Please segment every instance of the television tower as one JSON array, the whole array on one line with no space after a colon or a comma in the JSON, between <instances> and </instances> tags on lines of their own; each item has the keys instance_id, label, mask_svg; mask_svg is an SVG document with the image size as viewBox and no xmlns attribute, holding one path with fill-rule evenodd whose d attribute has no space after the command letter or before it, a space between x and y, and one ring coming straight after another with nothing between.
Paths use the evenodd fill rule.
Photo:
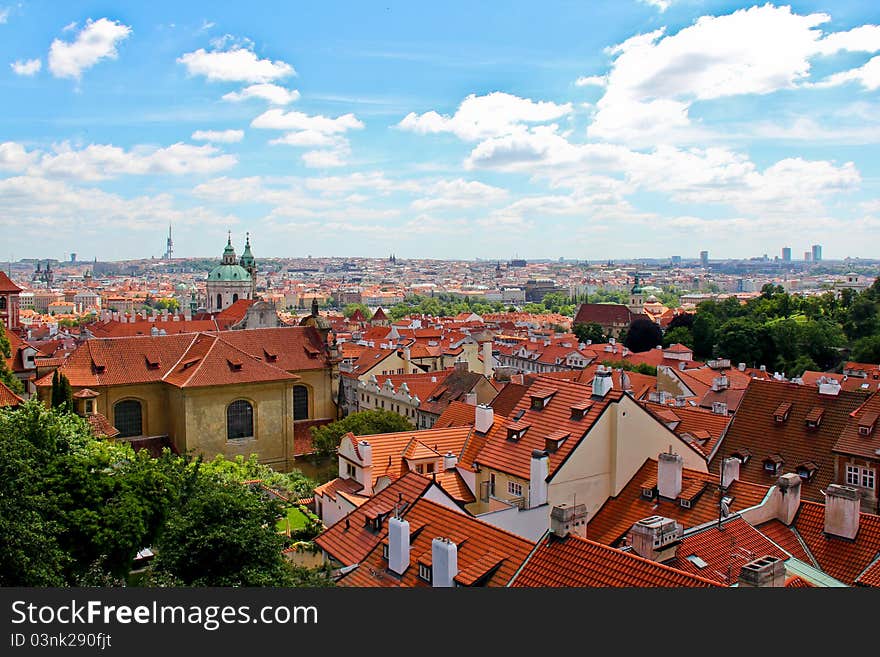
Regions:
<instances>
[{"instance_id":1,"label":"television tower","mask_svg":"<svg viewBox=\"0 0 880 657\"><path fill-rule=\"evenodd\" d=\"M173 243L171 229L171 225L169 222L169 227L168 236L166 244L166 251L163 258L169 260L173 258Z\"/></svg>"}]
</instances>

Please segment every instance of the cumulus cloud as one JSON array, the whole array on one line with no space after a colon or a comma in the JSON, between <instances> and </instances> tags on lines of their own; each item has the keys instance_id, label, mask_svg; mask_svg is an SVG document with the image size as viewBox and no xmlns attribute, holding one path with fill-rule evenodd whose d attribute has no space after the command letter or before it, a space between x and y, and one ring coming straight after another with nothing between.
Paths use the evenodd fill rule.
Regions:
<instances>
[{"instance_id":1,"label":"cumulus cloud","mask_svg":"<svg viewBox=\"0 0 880 657\"><path fill-rule=\"evenodd\" d=\"M289 90L278 85L266 83L261 83L248 86L239 92L230 92L222 96L223 100L234 102L238 102L254 98L262 99L274 105L287 105L294 102L299 99L300 95L299 91L295 90Z\"/></svg>"},{"instance_id":2,"label":"cumulus cloud","mask_svg":"<svg viewBox=\"0 0 880 657\"><path fill-rule=\"evenodd\" d=\"M494 92L483 96L469 95L460 105L452 117L430 111L422 114L410 113L396 125L400 128L422 134L449 132L466 141L475 141L510 134L526 124L543 123L557 119L571 113L573 108L571 103L558 104L547 101L534 101L502 92Z\"/></svg>"},{"instance_id":3,"label":"cumulus cloud","mask_svg":"<svg viewBox=\"0 0 880 657\"><path fill-rule=\"evenodd\" d=\"M469 181L459 178L452 180L441 180L429 186L425 191L425 196L412 202L413 209L420 211L426 211L451 208L466 208L490 204L503 200L508 196L507 190L501 188L488 185L478 181Z\"/></svg>"},{"instance_id":4,"label":"cumulus cloud","mask_svg":"<svg viewBox=\"0 0 880 657\"><path fill-rule=\"evenodd\" d=\"M233 143L240 142L243 138L245 131L230 129L221 131L207 130L196 130L191 136L192 139L198 141L205 141L217 143Z\"/></svg>"},{"instance_id":5,"label":"cumulus cloud","mask_svg":"<svg viewBox=\"0 0 880 657\"><path fill-rule=\"evenodd\" d=\"M309 115L305 113L296 111L285 112L279 109L271 109L258 116L252 121L251 126L256 128L294 131L305 130L311 130L326 134L334 134L343 133L353 129L361 129L365 126L354 114L349 113L336 118L330 118L320 115Z\"/></svg>"},{"instance_id":6,"label":"cumulus cloud","mask_svg":"<svg viewBox=\"0 0 880 657\"><path fill-rule=\"evenodd\" d=\"M655 8L662 13L666 11L670 7L674 0L638 0L643 4L651 6Z\"/></svg>"},{"instance_id":7,"label":"cumulus cloud","mask_svg":"<svg viewBox=\"0 0 880 657\"><path fill-rule=\"evenodd\" d=\"M37 58L36 59L24 60L17 60L9 65L15 74L22 76L32 76L41 70L42 64L41 59Z\"/></svg>"},{"instance_id":8,"label":"cumulus cloud","mask_svg":"<svg viewBox=\"0 0 880 657\"><path fill-rule=\"evenodd\" d=\"M114 59L118 58L117 45L131 34L131 27L106 18L102 18L96 21L88 20L72 42L67 42L56 38L51 44L48 56L48 68L55 77L79 79L82 73L104 59Z\"/></svg>"},{"instance_id":9,"label":"cumulus cloud","mask_svg":"<svg viewBox=\"0 0 880 657\"><path fill-rule=\"evenodd\" d=\"M607 84L607 77L603 75L594 75L592 76L580 76L575 82L575 86L592 86L605 87Z\"/></svg>"},{"instance_id":10,"label":"cumulus cloud","mask_svg":"<svg viewBox=\"0 0 880 657\"><path fill-rule=\"evenodd\" d=\"M0 24L4 24L8 22L8 18L12 9L8 7L0 7Z\"/></svg>"},{"instance_id":11,"label":"cumulus cloud","mask_svg":"<svg viewBox=\"0 0 880 657\"><path fill-rule=\"evenodd\" d=\"M339 167L346 165L350 154L350 143L344 135L350 130L362 129L364 125L354 114L350 113L334 118L294 111L285 112L280 109L271 109L252 120L251 127L287 131L285 135L270 141L274 144L284 144L297 147L318 147L322 149L305 152L301 157L304 164L311 168Z\"/></svg>"},{"instance_id":12,"label":"cumulus cloud","mask_svg":"<svg viewBox=\"0 0 880 657\"><path fill-rule=\"evenodd\" d=\"M820 88L838 86L850 82L858 82L866 91L873 91L880 88L880 56L876 56L860 67L836 73L813 85Z\"/></svg>"},{"instance_id":13,"label":"cumulus cloud","mask_svg":"<svg viewBox=\"0 0 880 657\"><path fill-rule=\"evenodd\" d=\"M5 142L0 144L0 170L19 172L24 171L38 159L39 153L29 152L21 144L14 142Z\"/></svg>"},{"instance_id":14,"label":"cumulus cloud","mask_svg":"<svg viewBox=\"0 0 880 657\"><path fill-rule=\"evenodd\" d=\"M184 54L176 60L185 66L190 75L203 75L210 81L260 83L267 83L296 74L292 66L281 60L260 59L250 48L240 45L235 45L226 50L218 49L210 51L200 49Z\"/></svg>"}]
</instances>

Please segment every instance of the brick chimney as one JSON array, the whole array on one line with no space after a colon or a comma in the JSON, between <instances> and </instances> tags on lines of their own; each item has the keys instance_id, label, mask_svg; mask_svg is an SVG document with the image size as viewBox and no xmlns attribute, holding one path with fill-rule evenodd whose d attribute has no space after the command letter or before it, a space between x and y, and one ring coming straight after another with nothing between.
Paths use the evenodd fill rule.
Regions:
<instances>
[{"instance_id":1,"label":"brick chimney","mask_svg":"<svg viewBox=\"0 0 880 657\"><path fill-rule=\"evenodd\" d=\"M860 496L857 488L835 484L830 484L825 494L825 506L824 533L848 539L854 539L858 533L860 518Z\"/></svg>"},{"instance_id":2,"label":"brick chimney","mask_svg":"<svg viewBox=\"0 0 880 657\"><path fill-rule=\"evenodd\" d=\"M682 480L683 460L681 456L671 452L658 454L658 473L657 477L658 485L658 492L661 497L668 499L677 499L681 492L682 488Z\"/></svg>"},{"instance_id":3,"label":"brick chimney","mask_svg":"<svg viewBox=\"0 0 880 657\"><path fill-rule=\"evenodd\" d=\"M403 574L410 564L410 526L407 520L397 517L393 517L389 519L388 528L388 536L389 544L388 557L389 569L393 572L399 575Z\"/></svg>"},{"instance_id":4,"label":"brick chimney","mask_svg":"<svg viewBox=\"0 0 880 657\"><path fill-rule=\"evenodd\" d=\"M779 510L777 516L780 521L787 525L792 524L800 506L801 500L801 477L794 473L788 473L781 476L777 482L777 488L780 494Z\"/></svg>"},{"instance_id":5,"label":"brick chimney","mask_svg":"<svg viewBox=\"0 0 880 657\"><path fill-rule=\"evenodd\" d=\"M660 516L651 516L638 522L631 528L632 547L634 552L640 556L659 562L666 561L674 557L683 535L683 526L674 520Z\"/></svg>"},{"instance_id":6,"label":"brick chimney","mask_svg":"<svg viewBox=\"0 0 880 657\"><path fill-rule=\"evenodd\" d=\"M742 566L738 579L738 587L745 588L784 587L786 577L785 562L775 556L764 556Z\"/></svg>"},{"instance_id":7,"label":"brick chimney","mask_svg":"<svg viewBox=\"0 0 880 657\"><path fill-rule=\"evenodd\" d=\"M585 504L571 505L563 503L552 508L550 516L550 531L552 535L558 538L566 538L570 533L584 538L586 537L587 519L587 509Z\"/></svg>"},{"instance_id":8,"label":"brick chimney","mask_svg":"<svg viewBox=\"0 0 880 657\"><path fill-rule=\"evenodd\" d=\"M447 538L441 538L432 539L432 576L431 578L433 587L453 587L454 583L453 578L458 574L457 551L457 545Z\"/></svg>"}]
</instances>

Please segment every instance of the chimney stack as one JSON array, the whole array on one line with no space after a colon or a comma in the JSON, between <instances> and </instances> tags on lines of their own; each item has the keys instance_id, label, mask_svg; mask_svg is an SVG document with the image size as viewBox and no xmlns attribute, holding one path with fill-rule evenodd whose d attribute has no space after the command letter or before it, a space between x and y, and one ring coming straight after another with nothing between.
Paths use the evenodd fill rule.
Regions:
<instances>
[{"instance_id":1,"label":"chimney stack","mask_svg":"<svg viewBox=\"0 0 880 657\"><path fill-rule=\"evenodd\" d=\"M785 562L776 557L768 555L752 561L742 566L738 579L738 587L745 588L784 587L786 577Z\"/></svg>"},{"instance_id":2,"label":"chimney stack","mask_svg":"<svg viewBox=\"0 0 880 657\"><path fill-rule=\"evenodd\" d=\"M367 496L372 496L372 448L369 442L365 440L361 440L358 444L358 451L361 456L363 475L363 488L360 494Z\"/></svg>"},{"instance_id":3,"label":"chimney stack","mask_svg":"<svg viewBox=\"0 0 880 657\"><path fill-rule=\"evenodd\" d=\"M681 492L682 488L682 480L683 460L681 456L670 451L669 453L661 453L658 457L658 492L661 497L668 499L677 499Z\"/></svg>"},{"instance_id":4,"label":"chimney stack","mask_svg":"<svg viewBox=\"0 0 880 657\"><path fill-rule=\"evenodd\" d=\"M389 569L393 572L399 575L403 574L410 564L410 527L409 522L397 516L390 518L388 525L388 538L389 542L388 557Z\"/></svg>"},{"instance_id":5,"label":"chimney stack","mask_svg":"<svg viewBox=\"0 0 880 657\"><path fill-rule=\"evenodd\" d=\"M482 344L483 366L484 374L487 378L492 379L494 372L494 359L492 351L493 345L493 341L487 341Z\"/></svg>"},{"instance_id":6,"label":"chimney stack","mask_svg":"<svg viewBox=\"0 0 880 657\"><path fill-rule=\"evenodd\" d=\"M444 457L444 470L447 471L452 470L456 467L457 463L457 457L451 452L447 452Z\"/></svg>"},{"instance_id":7,"label":"chimney stack","mask_svg":"<svg viewBox=\"0 0 880 657\"><path fill-rule=\"evenodd\" d=\"M550 516L550 531L556 538L566 538L570 533L584 538L586 537L587 517L587 509L585 504L569 505L563 503L552 508Z\"/></svg>"},{"instance_id":8,"label":"chimney stack","mask_svg":"<svg viewBox=\"0 0 880 657\"><path fill-rule=\"evenodd\" d=\"M492 407L484 404L481 404L476 406L475 417L475 430L480 433L487 433L491 428L494 422L494 411Z\"/></svg>"},{"instance_id":9,"label":"chimney stack","mask_svg":"<svg viewBox=\"0 0 880 657\"><path fill-rule=\"evenodd\" d=\"M453 587L454 583L453 578L458 574L457 551L457 546L447 538L434 538L432 541L432 587Z\"/></svg>"},{"instance_id":10,"label":"chimney stack","mask_svg":"<svg viewBox=\"0 0 880 657\"><path fill-rule=\"evenodd\" d=\"M788 473L781 476L777 481L777 485L780 495L779 510L777 516L780 521L787 525L791 525L799 509L801 501L801 477L794 473Z\"/></svg>"},{"instance_id":11,"label":"chimney stack","mask_svg":"<svg viewBox=\"0 0 880 657\"><path fill-rule=\"evenodd\" d=\"M607 368L601 365L598 366L592 383L593 395L604 398L613 387L613 383L611 373L611 367Z\"/></svg>"},{"instance_id":12,"label":"chimney stack","mask_svg":"<svg viewBox=\"0 0 880 657\"><path fill-rule=\"evenodd\" d=\"M529 509L546 504L548 499L548 484L546 480L549 473L549 456L546 451L538 450L533 450L531 455L530 466L529 501Z\"/></svg>"},{"instance_id":13,"label":"chimney stack","mask_svg":"<svg viewBox=\"0 0 880 657\"><path fill-rule=\"evenodd\" d=\"M825 494L825 508L824 533L848 539L854 539L858 533L860 518L860 498L858 489L854 487L835 484L830 484Z\"/></svg>"},{"instance_id":14,"label":"chimney stack","mask_svg":"<svg viewBox=\"0 0 880 657\"><path fill-rule=\"evenodd\" d=\"M475 406L477 403L477 396L476 392L470 392L465 394L464 399L464 403Z\"/></svg>"},{"instance_id":15,"label":"chimney stack","mask_svg":"<svg viewBox=\"0 0 880 657\"><path fill-rule=\"evenodd\" d=\"M683 536L683 526L674 520L660 516L650 516L634 524L631 531L633 551L640 556L654 561L661 562L668 560L674 557L678 546Z\"/></svg>"},{"instance_id":16,"label":"chimney stack","mask_svg":"<svg viewBox=\"0 0 880 657\"><path fill-rule=\"evenodd\" d=\"M722 471L721 486L726 489L740 478L740 463L739 459L733 457L729 457L722 460Z\"/></svg>"}]
</instances>

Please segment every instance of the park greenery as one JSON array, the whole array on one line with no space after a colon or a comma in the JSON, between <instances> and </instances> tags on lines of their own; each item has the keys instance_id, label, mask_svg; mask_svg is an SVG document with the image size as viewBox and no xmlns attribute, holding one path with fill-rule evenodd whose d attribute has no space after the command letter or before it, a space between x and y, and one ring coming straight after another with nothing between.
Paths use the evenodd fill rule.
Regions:
<instances>
[{"instance_id":1,"label":"park greenery","mask_svg":"<svg viewBox=\"0 0 880 657\"><path fill-rule=\"evenodd\" d=\"M6 359L12 358L12 354L10 341L6 335L4 325L0 321L0 381L15 393L20 394L24 388L22 383L14 374L8 365Z\"/></svg>"},{"instance_id":2,"label":"park greenery","mask_svg":"<svg viewBox=\"0 0 880 657\"><path fill-rule=\"evenodd\" d=\"M399 432L414 429L413 425L403 416L391 411L380 409L373 409L352 413L340 420L323 426L311 428L313 449L317 456L327 456L335 453L343 436L350 432L356 436L360 436Z\"/></svg>"},{"instance_id":3,"label":"park greenery","mask_svg":"<svg viewBox=\"0 0 880 657\"><path fill-rule=\"evenodd\" d=\"M297 496L310 490L302 475L274 473L252 460L210 461L178 456L167 450L157 459L143 450L136 454L129 443L95 438L86 419L59 408L48 408L35 399L14 410L0 410L0 586L67 586L124 585L131 582L132 562L140 549L150 547L157 555L137 581L145 586L318 586L331 584L327 570L309 570L291 565L281 553L291 539L276 531L276 522L284 512L278 496L267 494L262 487L244 484L254 477Z\"/></svg>"}]
</instances>

